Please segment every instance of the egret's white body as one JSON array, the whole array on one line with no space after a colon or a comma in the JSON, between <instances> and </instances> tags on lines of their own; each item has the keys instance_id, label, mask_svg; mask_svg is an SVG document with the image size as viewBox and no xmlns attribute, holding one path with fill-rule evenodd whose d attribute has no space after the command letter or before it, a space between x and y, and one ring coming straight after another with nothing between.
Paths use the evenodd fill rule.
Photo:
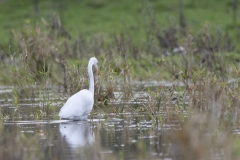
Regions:
<instances>
[{"instance_id":1,"label":"egret's white body","mask_svg":"<svg viewBox=\"0 0 240 160\"><path fill-rule=\"evenodd\" d=\"M92 57L89 61L88 66L89 84L89 89L90 90L84 89L73 95L69 98L65 104L61 109L59 113L59 117L60 115L61 119L78 120L87 120L87 118L91 111L93 107L94 101L94 79L93 75L92 66L93 66L97 67L97 63L98 63L97 59L94 57Z\"/></svg>"}]
</instances>

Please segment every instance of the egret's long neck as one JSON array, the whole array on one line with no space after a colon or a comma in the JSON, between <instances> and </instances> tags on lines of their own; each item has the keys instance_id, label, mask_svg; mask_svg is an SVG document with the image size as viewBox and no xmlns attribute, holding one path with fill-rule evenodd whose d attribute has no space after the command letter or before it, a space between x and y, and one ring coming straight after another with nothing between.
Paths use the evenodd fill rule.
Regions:
<instances>
[{"instance_id":1,"label":"egret's long neck","mask_svg":"<svg viewBox=\"0 0 240 160\"><path fill-rule=\"evenodd\" d=\"M94 97L94 79L92 67L94 65L91 63L88 64L88 68L89 82L89 90L93 95Z\"/></svg>"}]
</instances>

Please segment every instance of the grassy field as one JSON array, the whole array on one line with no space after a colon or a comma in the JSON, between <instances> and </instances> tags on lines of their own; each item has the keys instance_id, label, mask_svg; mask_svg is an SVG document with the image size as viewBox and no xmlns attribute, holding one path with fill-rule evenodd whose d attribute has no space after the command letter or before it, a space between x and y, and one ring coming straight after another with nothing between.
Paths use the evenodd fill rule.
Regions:
<instances>
[{"instance_id":1,"label":"grassy field","mask_svg":"<svg viewBox=\"0 0 240 160\"><path fill-rule=\"evenodd\" d=\"M218 62L210 60L216 60L216 58L210 58L207 65L210 66L212 62L218 70L221 62L227 63L231 65L239 61L239 48L237 44L239 35L238 22L238 14L236 14L236 21L234 21L234 13L232 1L216 0L209 1L205 0L201 1L189 0L182 1L182 8L178 0L167 1L147 0L138 1L86 0L61 1L54 0L50 1L46 0L37 1L37 4L29 0L18 1L10 0L0 1L0 37L5 37L0 39L1 57L7 54L20 53L23 49L17 49L16 44L22 43L24 38L26 39L31 37L17 36L15 34L29 35L33 32L34 27L40 29L41 33L53 35L59 32L58 37L53 40L54 47L58 47L60 54L69 53L65 56L73 65L81 62L80 58L100 55L104 57L111 58L108 53L110 52L116 57L126 56L131 63L130 70L134 76L138 74L150 77L156 73L159 61L163 60L167 60L164 71L162 78L169 78L176 73L191 67L185 65L185 58L181 56L175 56L165 57L165 51L171 52L176 46L184 46L189 52L193 52L197 51L202 53L205 49L211 52L218 53L217 58L221 54L222 57L218 58ZM205 60L207 56L203 54L199 54L198 58L193 59L198 66ZM169 70L168 64L170 63L178 68ZM161 43L166 40L169 43L167 47ZM48 38L49 44L52 39L44 35L43 38ZM160 34L164 40L159 39ZM138 62L136 63L136 57L138 57ZM43 50L41 52L49 52Z\"/></svg>"},{"instance_id":2,"label":"grassy field","mask_svg":"<svg viewBox=\"0 0 240 160\"><path fill-rule=\"evenodd\" d=\"M175 25L179 24L179 0L166 1L148 0L136 1L130 1L124 0L120 1L104 0L83 0L63 1L51 0L53 1L44 0L38 1L38 5L34 5L34 1L26 0L21 1L11 0L7 0L0 2L0 37L5 37L0 40L1 46L8 45L11 33L11 30L22 30L24 22L29 22L32 24L41 23L41 18L49 20L54 13L60 16L62 24L74 39L82 35L90 37L98 33L100 33L107 36L111 34L123 32L127 30L133 35L135 40L142 42L147 34L145 30L151 19L155 19L159 29L162 29L170 25ZM230 35L236 39L236 34L237 32L234 26L233 14L231 2L230 0L223 0L219 1L215 0L209 1L205 0L201 1L189 0L185 0L183 3L183 12L186 25L193 34L198 34L206 24L212 25L213 30L219 29L230 34ZM35 6L37 6L37 11Z\"/></svg>"}]
</instances>

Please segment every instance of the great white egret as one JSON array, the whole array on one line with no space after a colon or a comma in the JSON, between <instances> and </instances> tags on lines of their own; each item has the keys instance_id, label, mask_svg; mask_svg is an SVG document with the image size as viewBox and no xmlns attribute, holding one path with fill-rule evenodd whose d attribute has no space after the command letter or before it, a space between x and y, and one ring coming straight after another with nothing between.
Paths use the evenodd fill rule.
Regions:
<instances>
[{"instance_id":1,"label":"great white egret","mask_svg":"<svg viewBox=\"0 0 240 160\"><path fill-rule=\"evenodd\" d=\"M97 69L97 64L98 62L96 58L94 57L92 57L89 61L88 66L89 84L89 90L85 89L84 89L73 95L69 98L65 104L61 109L59 113L59 115L61 119L78 120L87 120L87 118L91 111L93 107L94 101L94 79L92 67L95 66Z\"/></svg>"}]
</instances>

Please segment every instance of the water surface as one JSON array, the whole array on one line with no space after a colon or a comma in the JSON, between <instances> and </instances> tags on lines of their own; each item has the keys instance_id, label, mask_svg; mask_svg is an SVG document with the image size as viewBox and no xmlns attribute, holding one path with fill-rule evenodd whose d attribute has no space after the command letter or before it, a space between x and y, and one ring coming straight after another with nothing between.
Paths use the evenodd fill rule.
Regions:
<instances>
[{"instance_id":1,"label":"water surface","mask_svg":"<svg viewBox=\"0 0 240 160\"><path fill-rule=\"evenodd\" d=\"M65 101L66 97L60 93L58 94L50 89L44 91L34 90L32 96L22 96L16 98L13 92L13 87L9 86L0 86L0 105L3 116L3 121L1 129L1 141L2 147L6 149L0 153L0 157L4 159L96 159L165 159L174 159L176 147L171 140L171 134L176 130L181 130L180 122L183 118L185 114L177 114L174 116L166 117L166 109L162 109L154 113L164 118L164 125L161 121L156 122L149 114L145 107L149 104L149 93L142 89L135 93L134 96L127 101L122 101L123 92L114 92L116 98L108 103L107 109L100 108L101 104L95 104L94 109L88 121L77 121L59 120L58 113ZM119 108L125 108L126 112L118 112ZM140 108L144 109L140 112L136 111ZM152 85L149 85L150 88L155 89Z\"/></svg>"}]
</instances>

